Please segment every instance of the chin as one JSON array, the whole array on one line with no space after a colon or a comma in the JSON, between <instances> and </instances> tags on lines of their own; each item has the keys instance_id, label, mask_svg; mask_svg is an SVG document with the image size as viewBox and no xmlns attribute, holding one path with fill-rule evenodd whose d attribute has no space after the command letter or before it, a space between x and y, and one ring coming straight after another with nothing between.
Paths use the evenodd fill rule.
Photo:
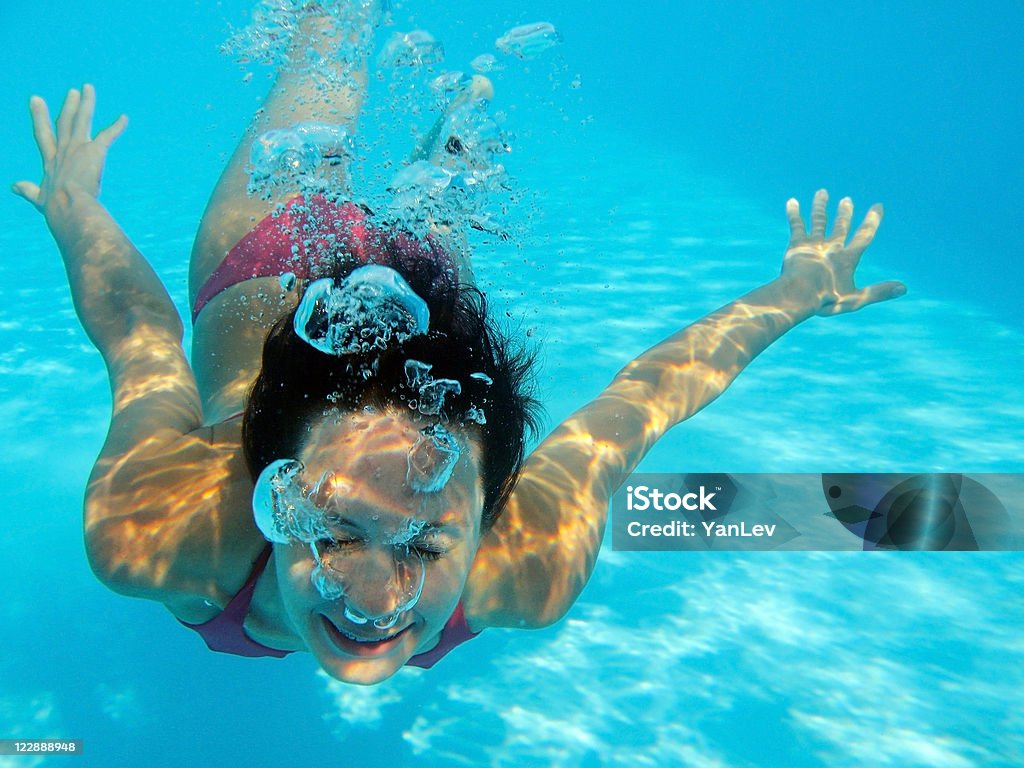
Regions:
<instances>
[{"instance_id":1,"label":"chin","mask_svg":"<svg viewBox=\"0 0 1024 768\"><path fill-rule=\"evenodd\" d=\"M404 663L398 665L383 663L379 661L371 662L341 660L336 658L329 660L321 660L321 668L333 678L342 682L355 685L370 686L380 683L394 676L402 667Z\"/></svg>"}]
</instances>

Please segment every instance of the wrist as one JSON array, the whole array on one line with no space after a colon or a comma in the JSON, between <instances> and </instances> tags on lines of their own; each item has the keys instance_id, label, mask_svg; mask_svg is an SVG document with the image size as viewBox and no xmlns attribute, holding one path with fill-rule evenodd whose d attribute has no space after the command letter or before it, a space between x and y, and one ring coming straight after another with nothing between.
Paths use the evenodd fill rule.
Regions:
<instances>
[{"instance_id":1,"label":"wrist","mask_svg":"<svg viewBox=\"0 0 1024 768\"><path fill-rule=\"evenodd\" d=\"M829 292L824 275L817 272L799 271L787 271L782 274L771 283L779 297L778 306L783 309L796 313L800 321L817 313Z\"/></svg>"},{"instance_id":2,"label":"wrist","mask_svg":"<svg viewBox=\"0 0 1024 768\"><path fill-rule=\"evenodd\" d=\"M99 201L85 188L75 184L63 184L48 191L42 210L48 224L52 230L75 219L94 213Z\"/></svg>"}]
</instances>

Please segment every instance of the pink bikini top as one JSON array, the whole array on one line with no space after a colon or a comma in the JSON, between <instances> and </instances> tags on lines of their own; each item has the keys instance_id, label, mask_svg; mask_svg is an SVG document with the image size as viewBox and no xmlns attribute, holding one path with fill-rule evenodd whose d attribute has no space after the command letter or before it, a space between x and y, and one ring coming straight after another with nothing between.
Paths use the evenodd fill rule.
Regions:
<instances>
[{"instance_id":1,"label":"pink bikini top","mask_svg":"<svg viewBox=\"0 0 1024 768\"><path fill-rule=\"evenodd\" d=\"M282 658L293 652L273 649L251 639L244 630L244 621L250 606L258 579L268 563L273 547L268 543L256 560L245 584L231 599L220 614L201 624L192 624L179 620L185 626L199 633L211 651L249 657L268 657ZM479 634L469 630L461 600L443 628L438 643L434 648L411 657L406 665L428 669L455 647Z\"/></svg>"}]
</instances>

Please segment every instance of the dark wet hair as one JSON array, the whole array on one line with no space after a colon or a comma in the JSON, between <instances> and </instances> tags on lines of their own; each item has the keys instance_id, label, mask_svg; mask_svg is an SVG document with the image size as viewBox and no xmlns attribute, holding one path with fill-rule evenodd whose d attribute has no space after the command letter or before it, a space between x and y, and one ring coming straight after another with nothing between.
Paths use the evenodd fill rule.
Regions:
<instances>
[{"instance_id":1,"label":"dark wet hair","mask_svg":"<svg viewBox=\"0 0 1024 768\"><path fill-rule=\"evenodd\" d=\"M313 423L331 409L354 412L366 407L410 409L408 403L417 393L406 385L405 362L412 359L431 365L431 377L459 380L462 393L445 396L443 413L448 426L463 424L478 436L482 449L482 477L484 496L482 527L485 531L499 515L519 476L528 437L537 435L540 408L532 393L535 355L518 343L489 315L485 296L474 287L457 285L449 262L425 258L409 259L398 256L389 263L429 305L430 317L429 333L398 343L391 341L381 353L334 356L318 351L293 332L294 311L279 320L268 333L263 350L261 370L252 387L243 419L243 446L249 470L254 482L266 466L277 459L297 457ZM469 417L473 407L483 410L487 423L477 425ZM357 264L337 268L333 277L340 281ZM492 383L471 375L484 374Z\"/></svg>"}]
</instances>

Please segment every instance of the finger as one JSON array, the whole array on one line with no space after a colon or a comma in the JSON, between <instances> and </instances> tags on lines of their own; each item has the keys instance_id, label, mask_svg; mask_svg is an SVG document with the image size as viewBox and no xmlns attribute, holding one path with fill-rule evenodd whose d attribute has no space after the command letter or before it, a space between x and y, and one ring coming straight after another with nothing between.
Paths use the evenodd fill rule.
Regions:
<instances>
[{"instance_id":1,"label":"finger","mask_svg":"<svg viewBox=\"0 0 1024 768\"><path fill-rule=\"evenodd\" d=\"M884 213L882 205L876 204L871 207L846 249L857 260L872 241L881 222Z\"/></svg>"},{"instance_id":2,"label":"finger","mask_svg":"<svg viewBox=\"0 0 1024 768\"><path fill-rule=\"evenodd\" d=\"M39 186L33 182L25 181L20 181L12 184L12 192L17 195L25 199L34 205L38 205L40 190Z\"/></svg>"},{"instance_id":3,"label":"finger","mask_svg":"<svg viewBox=\"0 0 1024 768\"><path fill-rule=\"evenodd\" d=\"M33 132L44 166L52 160L56 153L56 140L54 135L52 123L48 108L44 100L37 96L30 97L29 108L33 123Z\"/></svg>"},{"instance_id":4,"label":"finger","mask_svg":"<svg viewBox=\"0 0 1024 768\"><path fill-rule=\"evenodd\" d=\"M67 94L56 122L57 129L56 133L58 146L62 145L67 143L71 137L71 133L74 117L77 112L80 99L80 94L76 89L70 89Z\"/></svg>"},{"instance_id":5,"label":"finger","mask_svg":"<svg viewBox=\"0 0 1024 768\"><path fill-rule=\"evenodd\" d=\"M126 115L121 115L115 122L98 133L93 142L109 147L123 132L128 124L128 119Z\"/></svg>"},{"instance_id":6,"label":"finger","mask_svg":"<svg viewBox=\"0 0 1024 768\"><path fill-rule=\"evenodd\" d=\"M832 239L844 243L848 235L853 213L853 207L852 200L848 197L844 197L840 202L838 207L837 216L832 229L830 237Z\"/></svg>"},{"instance_id":7,"label":"finger","mask_svg":"<svg viewBox=\"0 0 1024 768\"><path fill-rule=\"evenodd\" d=\"M799 203L795 198L791 198L786 203L786 212L791 232L791 244L803 241L806 237L806 233L803 221L800 214Z\"/></svg>"},{"instance_id":8,"label":"finger","mask_svg":"<svg viewBox=\"0 0 1024 768\"><path fill-rule=\"evenodd\" d=\"M72 127L72 134L75 139L86 142L91 139L92 122L95 106L95 88L90 84L85 84L82 89L80 107L75 115Z\"/></svg>"},{"instance_id":9,"label":"finger","mask_svg":"<svg viewBox=\"0 0 1024 768\"><path fill-rule=\"evenodd\" d=\"M816 192L814 197L812 207L811 222L812 226L810 236L812 238L824 238L826 223L826 208L828 200L828 194L826 190L821 189Z\"/></svg>"},{"instance_id":10,"label":"finger","mask_svg":"<svg viewBox=\"0 0 1024 768\"><path fill-rule=\"evenodd\" d=\"M827 314L836 314L854 311L868 305L901 297L907 293L906 285L899 281L885 281L864 288L847 295L826 310Z\"/></svg>"}]
</instances>

